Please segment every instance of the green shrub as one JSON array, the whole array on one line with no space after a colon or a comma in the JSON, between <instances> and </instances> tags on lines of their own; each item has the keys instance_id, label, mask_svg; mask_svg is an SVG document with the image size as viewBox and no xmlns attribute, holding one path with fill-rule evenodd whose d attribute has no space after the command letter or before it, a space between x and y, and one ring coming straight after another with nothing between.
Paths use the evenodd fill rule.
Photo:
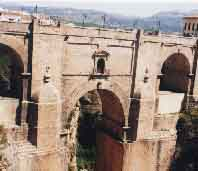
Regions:
<instances>
[{"instance_id":1,"label":"green shrub","mask_svg":"<svg viewBox=\"0 0 198 171\"><path fill-rule=\"evenodd\" d=\"M3 125L0 125L0 143L1 147L3 144L4 146L7 145L7 137L5 129Z\"/></svg>"}]
</instances>

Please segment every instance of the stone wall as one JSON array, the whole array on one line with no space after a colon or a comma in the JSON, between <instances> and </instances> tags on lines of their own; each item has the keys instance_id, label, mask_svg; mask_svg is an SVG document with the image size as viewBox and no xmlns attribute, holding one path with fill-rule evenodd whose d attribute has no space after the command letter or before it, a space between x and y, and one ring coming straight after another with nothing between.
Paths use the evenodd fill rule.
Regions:
<instances>
[{"instance_id":1,"label":"stone wall","mask_svg":"<svg viewBox=\"0 0 198 171\"><path fill-rule=\"evenodd\" d=\"M69 136L65 129L59 130L63 124L68 119L71 112L79 99L89 91L97 89L97 88L109 91L116 95L124 111L118 113L113 100L107 98L103 101L108 101L105 106L107 114L111 113L114 119L122 113L125 118L117 119L123 121L124 129L130 129L128 137L133 137L131 143L118 143L111 137L99 133L98 144L98 170L117 171L134 171L138 170L143 171L152 171L157 170L163 171L168 170L170 161L175 143L175 126L177 121L176 117L168 116L164 113L163 117L158 115L160 106L164 106L171 97L159 103L160 75L163 64L173 54L182 54L187 58L190 66L190 74L194 74L189 79L189 84L188 89L185 93L189 94L190 90L196 94L198 81L197 78L197 47L195 38L189 38L179 37L161 34L154 36L144 35L142 31L133 30L132 32L94 28L68 27L61 24L60 26L44 26L40 24L36 20L32 23L22 24L0 22L1 30L0 42L14 49L21 58L24 65L23 84L23 94L20 99L22 103L22 118L23 122L17 128L16 134L24 135L22 141L16 145L16 150L19 154L19 158L17 166L13 165L17 171L32 170L38 170L45 171L57 170L61 171L67 169L68 148L66 144L60 142L60 137ZM29 142L25 139L28 129L27 116L31 115L33 111L29 108L31 103L37 105L37 125L35 125L38 146ZM108 53L107 68L109 73L105 75L100 75L93 73L94 65L93 54L97 51L104 51ZM16 110L16 102L14 106L10 102L5 105L10 105L9 110L3 109L2 116L2 120L8 120L3 113L8 113L7 117L13 122L14 117L12 109ZM50 87L45 85L46 73L50 73L51 83ZM56 93L61 96L56 99ZM177 98L177 104L182 103ZM52 105L50 99L54 99Z\"/></svg>"},{"instance_id":2,"label":"stone wall","mask_svg":"<svg viewBox=\"0 0 198 171\"><path fill-rule=\"evenodd\" d=\"M124 161L123 166L123 171L134 171L138 170L145 171L168 171L171 163L171 158L174 152L175 144L175 140L168 139L170 140L147 140L137 141L131 144L127 144L123 145L124 147L125 154L123 160Z\"/></svg>"}]
</instances>

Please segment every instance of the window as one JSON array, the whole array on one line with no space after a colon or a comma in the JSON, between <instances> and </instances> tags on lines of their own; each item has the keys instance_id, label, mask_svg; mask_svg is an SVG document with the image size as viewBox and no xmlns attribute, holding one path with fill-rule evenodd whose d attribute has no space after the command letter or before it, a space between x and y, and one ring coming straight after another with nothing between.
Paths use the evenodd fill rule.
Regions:
<instances>
[{"instance_id":1,"label":"window","mask_svg":"<svg viewBox=\"0 0 198 171\"><path fill-rule=\"evenodd\" d=\"M105 72L105 60L102 58L100 58L97 63L97 73L104 74Z\"/></svg>"},{"instance_id":2,"label":"window","mask_svg":"<svg viewBox=\"0 0 198 171\"><path fill-rule=\"evenodd\" d=\"M189 32L191 28L191 23L189 23L188 28Z\"/></svg>"},{"instance_id":3,"label":"window","mask_svg":"<svg viewBox=\"0 0 198 171\"><path fill-rule=\"evenodd\" d=\"M184 30L188 29L187 28L187 23L185 23Z\"/></svg>"},{"instance_id":4,"label":"window","mask_svg":"<svg viewBox=\"0 0 198 171\"><path fill-rule=\"evenodd\" d=\"M193 23L192 27L192 31L196 30L195 29L195 23Z\"/></svg>"},{"instance_id":5,"label":"window","mask_svg":"<svg viewBox=\"0 0 198 171\"><path fill-rule=\"evenodd\" d=\"M109 61L108 59L110 55L108 52L98 49L97 49L93 55L92 54L93 63L94 61L93 65L94 63L93 67L94 67L92 71L95 76L98 77L98 75L101 79L101 77L103 78L104 76L104 78L108 77L110 73L109 72L108 65L109 67Z\"/></svg>"}]
</instances>

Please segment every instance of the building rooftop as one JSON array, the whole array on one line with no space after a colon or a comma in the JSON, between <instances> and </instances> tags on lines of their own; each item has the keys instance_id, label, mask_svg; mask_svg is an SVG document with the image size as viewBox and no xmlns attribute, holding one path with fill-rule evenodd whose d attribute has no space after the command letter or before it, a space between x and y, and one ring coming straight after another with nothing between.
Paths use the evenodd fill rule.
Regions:
<instances>
[{"instance_id":1,"label":"building rooftop","mask_svg":"<svg viewBox=\"0 0 198 171\"><path fill-rule=\"evenodd\" d=\"M183 17L183 19L198 19L198 14L194 15L188 16Z\"/></svg>"}]
</instances>

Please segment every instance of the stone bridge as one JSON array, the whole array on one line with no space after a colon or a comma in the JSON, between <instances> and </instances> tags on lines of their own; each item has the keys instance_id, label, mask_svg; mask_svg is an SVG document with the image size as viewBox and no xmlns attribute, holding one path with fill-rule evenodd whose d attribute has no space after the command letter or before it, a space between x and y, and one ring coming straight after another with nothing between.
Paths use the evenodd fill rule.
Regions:
<instances>
[{"instance_id":1,"label":"stone bridge","mask_svg":"<svg viewBox=\"0 0 198 171\"><path fill-rule=\"evenodd\" d=\"M195 38L188 38L162 34L154 35L147 35L141 30L126 31L97 28L85 28L65 26L61 24L57 26L47 26L39 24L38 20L34 20L30 23L16 23L0 22L0 60L8 59L9 72L3 71L3 67L0 63L0 97L0 122L7 128L9 145L4 152L10 164L8 170L25 171L67 171L76 170L76 133L80 108L79 99L89 92L95 91L100 99L101 109L103 116L102 130L97 134L97 148L96 171L168 171L175 148L176 138L176 125L179 113L188 109L191 99L195 101L198 90L197 61L198 45ZM2 72L7 72L7 80L2 77Z\"/></svg>"}]
</instances>

